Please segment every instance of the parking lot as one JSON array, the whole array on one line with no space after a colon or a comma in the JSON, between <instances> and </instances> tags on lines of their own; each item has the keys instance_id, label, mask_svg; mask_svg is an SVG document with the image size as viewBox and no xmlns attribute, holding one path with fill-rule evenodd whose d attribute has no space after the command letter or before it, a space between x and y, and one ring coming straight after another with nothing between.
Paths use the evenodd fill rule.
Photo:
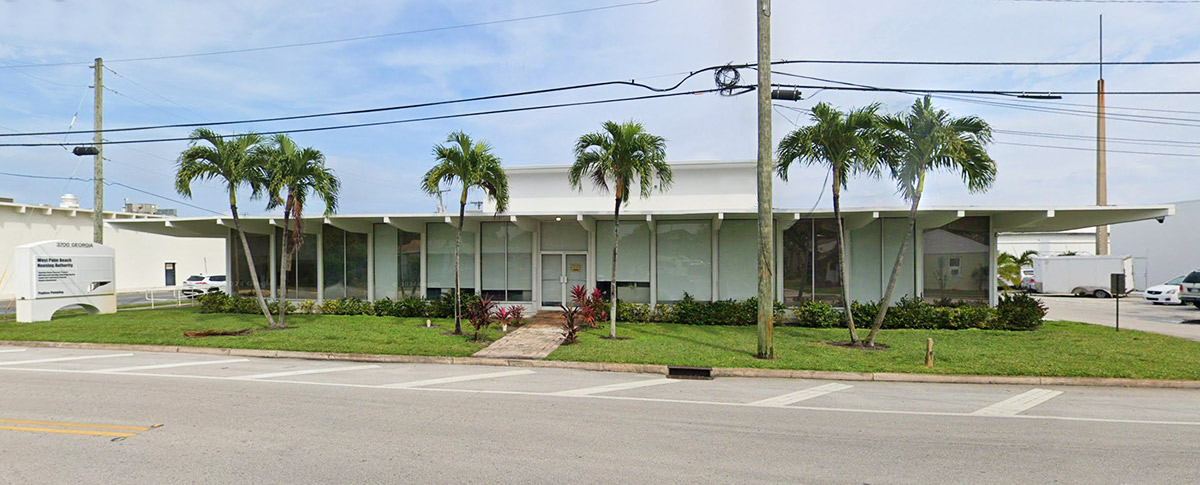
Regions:
<instances>
[{"instance_id":1,"label":"parking lot","mask_svg":"<svg viewBox=\"0 0 1200 485\"><path fill-rule=\"evenodd\" d=\"M1200 341L1200 310L1191 305L1155 305L1142 299L1139 293L1120 300L1120 328L1125 329L1138 330ZM1088 297L1060 296L1038 296L1048 308L1047 319L1082 322L1113 327L1116 323L1116 298L1099 299Z\"/></svg>"}]
</instances>

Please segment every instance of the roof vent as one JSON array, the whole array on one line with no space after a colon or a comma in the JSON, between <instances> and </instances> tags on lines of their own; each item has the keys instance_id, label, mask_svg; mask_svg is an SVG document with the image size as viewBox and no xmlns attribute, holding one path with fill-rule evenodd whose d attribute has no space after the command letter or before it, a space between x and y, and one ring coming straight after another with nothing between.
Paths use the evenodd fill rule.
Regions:
<instances>
[{"instance_id":1,"label":"roof vent","mask_svg":"<svg viewBox=\"0 0 1200 485\"><path fill-rule=\"evenodd\" d=\"M78 199L74 194L65 194L61 196L60 201L59 208L78 209L80 206Z\"/></svg>"}]
</instances>

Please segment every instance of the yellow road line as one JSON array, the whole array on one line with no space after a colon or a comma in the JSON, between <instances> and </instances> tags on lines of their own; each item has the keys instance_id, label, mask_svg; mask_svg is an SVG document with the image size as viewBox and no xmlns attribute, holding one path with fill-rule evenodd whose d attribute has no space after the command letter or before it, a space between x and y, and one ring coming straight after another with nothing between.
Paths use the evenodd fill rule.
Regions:
<instances>
[{"instance_id":1,"label":"yellow road line","mask_svg":"<svg viewBox=\"0 0 1200 485\"><path fill-rule=\"evenodd\" d=\"M79 423L46 421L25 420L5 419L0 418L0 423L30 425L52 426L65 427L88 428L101 429L124 430L137 431L146 431L152 428L143 426L129 426Z\"/></svg>"},{"instance_id":2,"label":"yellow road line","mask_svg":"<svg viewBox=\"0 0 1200 485\"><path fill-rule=\"evenodd\" d=\"M34 432L64 434L87 435L99 436L120 437L129 437L136 436L136 433L128 433L108 431L98 431L71 429L45 428L14 426L6 426L0 425L0 430L5 430Z\"/></svg>"}]
</instances>

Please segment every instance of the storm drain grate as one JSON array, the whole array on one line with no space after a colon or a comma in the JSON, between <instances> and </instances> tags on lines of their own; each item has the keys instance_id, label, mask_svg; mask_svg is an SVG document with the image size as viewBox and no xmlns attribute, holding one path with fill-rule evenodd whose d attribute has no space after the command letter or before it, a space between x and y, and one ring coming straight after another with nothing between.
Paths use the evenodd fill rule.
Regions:
<instances>
[{"instance_id":1,"label":"storm drain grate","mask_svg":"<svg viewBox=\"0 0 1200 485\"><path fill-rule=\"evenodd\" d=\"M679 379L694 379L709 380L713 379L712 373L712 369L708 367L669 366L668 369L667 377Z\"/></svg>"}]
</instances>

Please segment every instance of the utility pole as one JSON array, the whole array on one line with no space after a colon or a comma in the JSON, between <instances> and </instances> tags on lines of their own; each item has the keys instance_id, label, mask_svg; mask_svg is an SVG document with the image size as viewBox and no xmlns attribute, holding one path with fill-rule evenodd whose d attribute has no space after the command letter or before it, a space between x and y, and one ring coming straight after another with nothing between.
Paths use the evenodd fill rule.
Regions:
<instances>
[{"instance_id":1,"label":"utility pole","mask_svg":"<svg viewBox=\"0 0 1200 485\"><path fill-rule=\"evenodd\" d=\"M1105 105L1105 89L1103 75L1103 23L1100 15L1100 53L1099 76L1097 87L1097 124L1096 147L1096 165L1097 169L1096 190L1096 205L1101 206L1107 205L1107 183ZM1109 236L1108 225L1096 227L1096 255L1109 255Z\"/></svg>"},{"instance_id":2,"label":"utility pole","mask_svg":"<svg viewBox=\"0 0 1200 485\"><path fill-rule=\"evenodd\" d=\"M95 243L103 243L103 132L103 59L98 57L93 67L94 71L94 138L93 142L96 150L94 161L94 177L93 239Z\"/></svg>"},{"instance_id":3,"label":"utility pole","mask_svg":"<svg viewBox=\"0 0 1200 485\"><path fill-rule=\"evenodd\" d=\"M770 57L770 0L757 0L757 65L758 78L757 95L758 125L757 186L758 218L758 313L757 317L758 341L756 358L774 359L773 344L774 262L774 242L772 200L773 163L772 148Z\"/></svg>"}]
</instances>

